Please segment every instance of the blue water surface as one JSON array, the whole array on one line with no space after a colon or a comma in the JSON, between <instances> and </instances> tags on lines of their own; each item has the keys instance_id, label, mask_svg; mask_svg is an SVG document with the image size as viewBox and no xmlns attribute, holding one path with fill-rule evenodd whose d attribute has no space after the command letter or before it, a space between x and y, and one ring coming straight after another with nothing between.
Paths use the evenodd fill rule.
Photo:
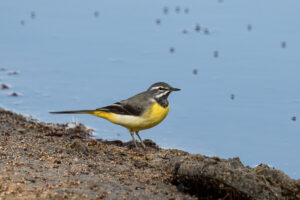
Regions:
<instances>
[{"instance_id":1,"label":"blue water surface","mask_svg":"<svg viewBox=\"0 0 300 200\"><path fill-rule=\"evenodd\" d=\"M99 108L129 97L146 89L154 82L163 81L183 90L172 94L169 99L171 105L168 117L158 126L140 133L142 137L154 140L161 147L182 149L190 152L226 158L239 156L245 165L255 166L263 162L284 171L293 178L300 178L300 131L300 108L299 78L300 70L300 2L296 0L279 1L203 0L166 0L162 1L128 0L124 1L110 0L93 0L85 1L79 0L51 1L29 0L25 1L11 0L1 0L0 5L0 67L7 69L0 72L0 83L10 85L10 90L0 90L0 105L8 109L30 115L42 121L60 123L70 123L75 119L94 129L96 137L107 139L119 139L127 142L131 137L127 130L96 117L84 115L49 115L49 111ZM9 96L13 91L21 95L17 97ZM195 31L196 24L200 24L200 31ZM17 70L17 76L8 74ZM170 52L170 48L174 48L174 53ZM168 12L164 13L166 7Z\"/></svg>"}]
</instances>

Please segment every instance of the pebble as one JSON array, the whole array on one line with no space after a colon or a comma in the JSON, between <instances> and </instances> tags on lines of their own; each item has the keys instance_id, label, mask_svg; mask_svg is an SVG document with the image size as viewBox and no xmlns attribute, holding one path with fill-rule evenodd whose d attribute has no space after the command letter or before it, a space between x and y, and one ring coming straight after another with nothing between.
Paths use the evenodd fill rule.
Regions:
<instances>
[{"instance_id":1,"label":"pebble","mask_svg":"<svg viewBox=\"0 0 300 200\"><path fill-rule=\"evenodd\" d=\"M19 94L15 92L14 92L9 95L15 97L19 96Z\"/></svg>"},{"instance_id":2,"label":"pebble","mask_svg":"<svg viewBox=\"0 0 300 200\"><path fill-rule=\"evenodd\" d=\"M198 71L197 69L194 69L193 72L194 75L197 75Z\"/></svg>"},{"instance_id":3,"label":"pebble","mask_svg":"<svg viewBox=\"0 0 300 200\"><path fill-rule=\"evenodd\" d=\"M9 89L9 86L5 84L3 84L1 85L1 89L5 90L3 89Z\"/></svg>"}]
</instances>

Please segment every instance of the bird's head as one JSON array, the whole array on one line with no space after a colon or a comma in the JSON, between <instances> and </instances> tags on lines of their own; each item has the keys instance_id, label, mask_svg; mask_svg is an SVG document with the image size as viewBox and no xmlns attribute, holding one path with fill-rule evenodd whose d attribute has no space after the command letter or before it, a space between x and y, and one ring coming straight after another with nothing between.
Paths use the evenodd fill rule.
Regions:
<instances>
[{"instance_id":1,"label":"bird's head","mask_svg":"<svg viewBox=\"0 0 300 200\"><path fill-rule=\"evenodd\" d=\"M170 93L174 91L178 91L181 89L171 87L169 84L162 82L157 82L150 86L147 91L149 91L153 94L155 99L158 100L163 99L167 99Z\"/></svg>"}]
</instances>

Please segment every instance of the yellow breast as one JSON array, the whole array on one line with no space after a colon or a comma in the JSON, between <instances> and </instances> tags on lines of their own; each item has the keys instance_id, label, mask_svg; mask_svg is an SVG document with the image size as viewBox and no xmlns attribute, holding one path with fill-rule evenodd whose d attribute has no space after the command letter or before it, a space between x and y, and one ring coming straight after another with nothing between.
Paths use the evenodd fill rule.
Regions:
<instances>
[{"instance_id":1,"label":"yellow breast","mask_svg":"<svg viewBox=\"0 0 300 200\"><path fill-rule=\"evenodd\" d=\"M165 108L161 106L157 103L154 103L149 109L148 111L144 112L145 113L141 116L122 115L111 113L105 113L101 111L100 111L93 113L93 115L104 118L112 122L113 123L126 127L126 128L134 131L138 131L150 128L158 124L167 116L169 109L169 105Z\"/></svg>"}]
</instances>

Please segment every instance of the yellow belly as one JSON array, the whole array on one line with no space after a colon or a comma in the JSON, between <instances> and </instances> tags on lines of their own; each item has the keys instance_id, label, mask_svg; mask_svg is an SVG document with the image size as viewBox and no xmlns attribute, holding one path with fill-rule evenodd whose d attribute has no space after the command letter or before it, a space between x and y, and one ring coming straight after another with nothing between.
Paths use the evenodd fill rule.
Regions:
<instances>
[{"instance_id":1,"label":"yellow belly","mask_svg":"<svg viewBox=\"0 0 300 200\"><path fill-rule=\"evenodd\" d=\"M158 124L167 116L169 109L169 105L165 108L161 106L158 103L154 103L149 111L147 111L141 116L120 115L119 114L109 113L101 111L96 111L92 114L99 117L104 118L112 122L113 123L123 126L130 130L137 131L138 131L150 128Z\"/></svg>"}]
</instances>

